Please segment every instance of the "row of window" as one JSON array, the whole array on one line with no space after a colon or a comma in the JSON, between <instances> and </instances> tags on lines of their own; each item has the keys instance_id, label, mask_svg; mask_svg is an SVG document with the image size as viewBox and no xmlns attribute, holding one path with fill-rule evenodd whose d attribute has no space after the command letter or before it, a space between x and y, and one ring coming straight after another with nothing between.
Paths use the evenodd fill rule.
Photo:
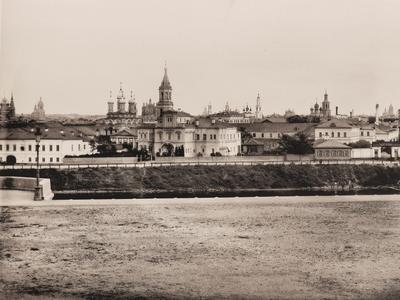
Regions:
<instances>
[{"instance_id":1,"label":"row of window","mask_svg":"<svg viewBox=\"0 0 400 300\"><path fill-rule=\"evenodd\" d=\"M349 157L349 151L347 150L320 150L316 152L316 153L318 157Z\"/></svg>"},{"instance_id":2,"label":"row of window","mask_svg":"<svg viewBox=\"0 0 400 300\"><path fill-rule=\"evenodd\" d=\"M335 136L335 134L332 130L331 135L332 138L336 137ZM341 136L341 132L337 132L337 137L340 138ZM343 132L343 137L346 138L347 136L347 132ZM319 137L321 138L323 137L323 133L321 132L319 132ZM329 136L329 133L327 132L325 132L325 136ZM369 137L369 134L368 135Z\"/></svg>"},{"instance_id":3,"label":"row of window","mask_svg":"<svg viewBox=\"0 0 400 300\"><path fill-rule=\"evenodd\" d=\"M50 157L47 162L51 162L49 163L56 162L60 162L60 158L59 157L55 157L57 158ZM28 160L28 162L37 162L37 157L34 158L34 159L31 157L29 157ZM46 158L44 157L43 156L41 160L44 164L46 162Z\"/></svg>"},{"instance_id":4,"label":"row of window","mask_svg":"<svg viewBox=\"0 0 400 300\"><path fill-rule=\"evenodd\" d=\"M265 138L267 136L265 135L267 134L261 133L261 138ZM273 133L269 133L269 138L273 138ZM281 138L282 135L280 134L282 133L278 133L277 136L279 138ZM253 133L252 136L255 137L256 137L256 133Z\"/></svg>"},{"instance_id":5,"label":"row of window","mask_svg":"<svg viewBox=\"0 0 400 300\"><path fill-rule=\"evenodd\" d=\"M11 145L7 144L3 146L3 145L0 144L0 151L3 151L3 147L5 151L17 151L17 149L22 152L27 151L31 152L32 151L36 151L36 149L35 145L28 145L27 150L26 147L23 145L22 145L18 148L16 144ZM46 147L46 145L42 145L41 147L41 151L46 151L46 149L51 152L52 151L60 151L60 147L59 145L55 145L55 147L52 145L48 145L50 146Z\"/></svg>"}]
</instances>

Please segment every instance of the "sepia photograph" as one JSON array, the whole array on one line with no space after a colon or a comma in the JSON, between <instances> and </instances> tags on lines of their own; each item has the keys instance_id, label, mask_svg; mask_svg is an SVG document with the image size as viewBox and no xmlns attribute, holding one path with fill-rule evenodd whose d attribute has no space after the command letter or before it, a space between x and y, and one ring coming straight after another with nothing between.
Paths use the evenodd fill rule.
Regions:
<instances>
[{"instance_id":1,"label":"sepia photograph","mask_svg":"<svg viewBox=\"0 0 400 300\"><path fill-rule=\"evenodd\" d=\"M24 0L0 0L0 300L249 299L299 299L398 300L400 296L400 0Z\"/></svg>"}]
</instances>

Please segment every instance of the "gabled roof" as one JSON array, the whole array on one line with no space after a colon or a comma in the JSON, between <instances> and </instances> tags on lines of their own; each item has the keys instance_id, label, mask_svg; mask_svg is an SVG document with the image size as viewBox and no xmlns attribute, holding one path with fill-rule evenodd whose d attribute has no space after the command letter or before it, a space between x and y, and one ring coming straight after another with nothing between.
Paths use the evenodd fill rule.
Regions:
<instances>
[{"instance_id":1,"label":"gabled roof","mask_svg":"<svg viewBox=\"0 0 400 300\"><path fill-rule=\"evenodd\" d=\"M113 134L111 135L114 136L136 136L136 134L132 131L126 128L124 128Z\"/></svg>"},{"instance_id":2,"label":"gabled roof","mask_svg":"<svg viewBox=\"0 0 400 300\"><path fill-rule=\"evenodd\" d=\"M351 149L351 147L343 144L334 140L328 140L322 141L320 140L315 143L313 147L315 149Z\"/></svg>"},{"instance_id":3,"label":"gabled roof","mask_svg":"<svg viewBox=\"0 0 400 300\"><path fill-rule=\"evenodd\" d=\"M272 117L268 117L262 120L262 123L287 123L287 119L285 117L279 116L270 116Z\"/></svg>"}]
</instances>

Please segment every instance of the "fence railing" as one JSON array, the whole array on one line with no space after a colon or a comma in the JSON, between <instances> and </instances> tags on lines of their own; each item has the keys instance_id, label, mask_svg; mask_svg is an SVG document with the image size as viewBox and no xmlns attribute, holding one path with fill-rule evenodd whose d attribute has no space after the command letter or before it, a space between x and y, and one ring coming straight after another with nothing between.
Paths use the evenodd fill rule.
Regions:
<instances>
[{"instance_id":1,"label":"fence railing","mask_svg":"<svg viewBox=\"0 0 400 300\"><path fill-rule=\"evenodd\" d=\"M114 163L82 164L40 164L40 169L68 169L91 168L109 168L113 167L120 168L136 168L155 167L178 166L196 166L200 165L213 166L219 165L226 166L235 166L233 165L241 166L264 165L359 165L363 164L374 165L381 165L393 167L397 167L400 166L400 161L374 160L327 160L323 161L315 160L293 161L262 161L258 160L250 161L252 160L244 161L194 161L178 162L162 162L150 161L131 163ZM2 165L0 169L36 169L36 164L16 164L14 165Z\"/></svg>"}]
</instances>

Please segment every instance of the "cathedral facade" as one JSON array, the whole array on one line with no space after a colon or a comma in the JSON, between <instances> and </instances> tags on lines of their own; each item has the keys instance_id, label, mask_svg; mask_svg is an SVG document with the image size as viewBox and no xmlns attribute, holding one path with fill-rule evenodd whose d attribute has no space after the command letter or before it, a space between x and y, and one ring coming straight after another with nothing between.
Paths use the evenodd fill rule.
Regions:
<instances>
[{"instance_id":1,"label":"cathedral facade","mask_svg":"<svg viewBox=\"0 0 400 300\"><path fill-rule=\"evenodd\" d=\"M39 121L44 121L45 119L45 115L44 104L42 100L42 98L41 97L39 101L34 107L34 109L31 115L32 119Z\"/></svg>"},{"instance_id":2,"label":"cathedral facade","mask_svg":"<svg viewBox=\"0 0 400 300\"><path fill-rule=\"evenodd\" d=\"M108 110L106 118L105 123L113 126L126 127L135 126L140 123L140 119L137 115L137 107L132 90L130 97L127 104L124 92L121 85L115 101L112 96L112 92L110 92L110 98L108 102ZM113 109L115 104L115 110ZM128 106L125 105L128 104Z\"/></svg>"}]
</instances>

